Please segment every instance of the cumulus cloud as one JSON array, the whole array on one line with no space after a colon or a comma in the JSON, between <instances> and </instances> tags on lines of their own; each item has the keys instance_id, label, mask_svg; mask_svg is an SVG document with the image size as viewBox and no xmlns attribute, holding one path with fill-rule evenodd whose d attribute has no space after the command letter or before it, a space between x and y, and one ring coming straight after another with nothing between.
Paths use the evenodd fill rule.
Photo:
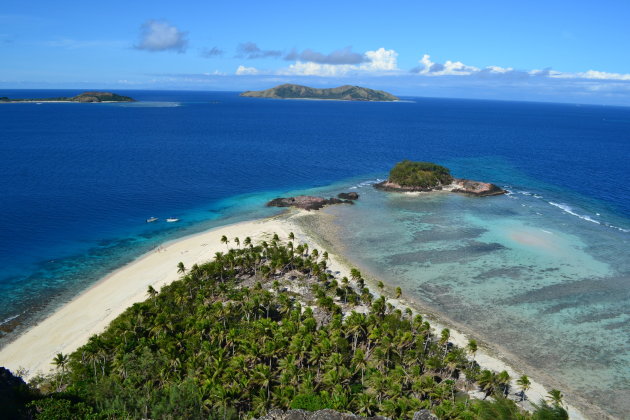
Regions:
<instances>
[{"instance_id":1,"label":"cumulus cloud","mask_svg":"<svg viewBox=\"0 0 630 420\"><path fill-rule=\"evenodd\" d=\"M424 54L422 58L419 61L421 66L415 69L419 74L440 76L447 75L466 76L480 71L480 69L476 67L466 65L459 61L454 62L449 60L442 64L433 62L428 54ZM501 69L498 66L497 69Z\"/></svg>"},{"instance_id":2,"label":"cumulus cloud","mask_svg":"<svg viewBox=\"0 0 630 420\"><path fill-rule=\"evenodd\" d=\"M150 20L141 25L140 41L134 48L151 52L170 51L176 51L179 53L184 53L188 47L187 33L180 30L166 21L158 20Z\"/></svg>"},{"instance_id":3,"label":"cumulus cloud","mask_svg":"<svg viewBox=\"0 0 630 420\"><path fill-rule=\"evenodd\" d=\"M304 51L300 52L294 49L284 57L285 60L290 61L312 62L312 63L336 65L359 64L365 61L366 59L365 55L358 53L352 51L352 47L349 46L335 51L328 54L324 54L310 49L305 49Z\"/></svg>"},{"instance_id":4,"label":"cumulus cloud","mask_svg":"<svg viewBox=\"0 0 630 420\"><path fill-rule=\"evenodd\" d=\"M237 75L256 75L260 73L260 71L254 67L248 67L241 65L237 68L237 69L235 73Z\"/></svg>"},{"instance_id":5,"label":"cumulus cloud","mask_svg":"<svg viewBox=\"0 0 630 420\"><path fill-rule=\"evenodd\" d=\"M225 52L225 51L217 47L213 47L211 48L205 48L200 51L200 55L205 58L210 58L218 56L222 56Z\"/></svg>"},{"instance_id":6,"label":"cumulus cloud","mask_svg":"<svg viewBox=\"0 0 630 420\"><path fill-rule=\"evenodd\" d=\"M367 63L361 66L363 70L372 71L391 71L398 70L397 65L397 61L398 53L394 50L387 50L382 47L375 51L368 51L365 53Z\"/></svg>"},{"instance_id":7,"label":"cumulus cloud","mask_svg":"<svg viewBox=\"0 0 630 420\"><path fill-rule=\"evenodd\" d=\"M630 81L630 74L612 73L593 70L589 70L585 72L562 72L554 70L550 68L530 70L529 71L519 70L509 67L503 67L492 65L481 68L467 65L459 61L447 61L443 63L439 63L433 62L428 54L424 54L419 61L420 65L410 71L425 76L466 76L480 78L487 78L511 80L519 80L536 78L541 79L545 78L552 79L573 79L588 80L611 81Z\"/></svg>"},{"instance_id":8,"label":"cumulus cloud","mask_svg":"<svg viewBox=\"0 0 630 420\"><path fill-rule=\"evenodd\" d=\"M267 58L277 58L282 56L282 51L274 50L263 50L259 48L257 44L252 42L246 42L238 45L236 58L254 59Z\"/></svg>"},{"instance_id":9,"label":"cumulus cloud","mask_svg":"<svg viewBox=\"0 0 630 420\"><path fill-rule=\"evenodd\" d=\"M289 75L320 76L326 77L343 76L351 74L390 74L398 70L397 63L397 59L398 53L394 50L388 50L381 48L374 51L368 51L364 54L360 64L332 64L320 63L312 61L298 61L287 68L280 70L278 74Z\"/></svg>"}]
</instances>

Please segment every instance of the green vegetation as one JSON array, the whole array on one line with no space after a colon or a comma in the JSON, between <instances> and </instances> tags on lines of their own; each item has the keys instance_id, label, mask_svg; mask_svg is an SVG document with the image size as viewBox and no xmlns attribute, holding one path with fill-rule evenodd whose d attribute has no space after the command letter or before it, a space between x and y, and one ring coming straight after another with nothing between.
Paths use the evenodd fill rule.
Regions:
<instances>
[{"instance_id":1,"label":"green vegetation","mask_svg":"<svg viewBox=\"0 0 630 420\"><path fill-rule=\"evenodd\" d=\"M224 244L234 243L239 247L216 253L213 262L181 269L184 277L158 291L149 287L147 300L134 305L113 321L105 332L95 337L68 357L60 353L55 357L56 373L32 381L42 394L29 405L36 418L145 418L160 419L183 418L246 418L263 415L273 408L332 409L366 415L380 414L393 418L411 418L418 409L429 409L442 419L561 419L566 413L555 396L552 408L542 402L543 417L521 411L513 401L503 398L509 390L509 374L480 371L478 364L466 358L466 351L449 343L450 332L447 328L437 337L431 333L430 324L410 310L402 311L389 304L384 296L376 299L365 286L359 270L351 270L352 283L346 278L339 280L326 271L328 254L293 242L281 243L276 235L272 240L254 245L249 237L244 240L222 238ZM471 401L464 391L480 386L491 399ZM466 350L473 356L477 348L473 341ZM351 310L362 306L366 313Z\"/></svg>"},{"instance_id":2,"label":"green vegetation","mask_svg":"<svg viewBox=\"0 0 630 420\"><path fill-rule=\"evenodd\" d=\"M425 162L417 162L405 160L396 164L390 172L389 181L404 187L409 187L430 188L451 183L453 179L448 168L433 163Z\"/></svg>"}]
</instances>

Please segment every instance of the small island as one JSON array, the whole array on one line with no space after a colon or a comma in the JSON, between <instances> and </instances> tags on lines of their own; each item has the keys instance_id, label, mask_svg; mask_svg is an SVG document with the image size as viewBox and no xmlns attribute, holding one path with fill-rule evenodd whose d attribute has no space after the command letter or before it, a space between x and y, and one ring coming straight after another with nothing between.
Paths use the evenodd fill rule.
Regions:
<instances>
[{"instance_id":1,"label":"small island","mask_svg":"<svg viewBox=\"0 0 630 420\"><path fill-rule=\"evenodd\" d=\"M399 98L387 92L367 88L358 86L346 85L334 88L324 88L322 89L292 84L283 84L270 89L259 91L246 91L239 96L262 98L285 99L307 99L330 100L353 101L398 101Z\"/></svg>"},{"instance_id":2,"label":"small island","mask_svg":"<svg viewBox=\"0 0 630 420\"><path fill-rule=\"evenodd\" d=\"M387 191L406 192L415 192L446 191L467 194L477 196L491 196L503 194L507 192L494 184L453 177L448 168L429 162L417 162L405 160L396 164L390 172L388 180L375 184L375 188Z\"/></svg>"},{"instance_id":3,"label":"small island","mask_svg":"<svg viewBox=\"0 0 630 420\"><path fill-rule=\"evenodd\" d=\"M121 102L135 102L136 100L130 97L116 94L117 93L92 91L82 93L73 97L62 97L44 98L14 99L6 97L0 97L0 103L19 103L42 102L64 102L87 103L98 103Z\"/></svg>"},{"instance_id":4,"label":"small island","mask_svg":"<svg viewBox=\"0 0 630 420\"><path fill-rule=\"evenodd\" d=\"M351 192L347 193L339 193L337 198L332 197L328 198L300 195L302 196L288 197L279 197L272 200L267 203L267 207L293 207L306 210L318 210L328 205L341 204L354 204L354 200L358 200L359 196L356 192Z\"/></svg>"}]
</instances>

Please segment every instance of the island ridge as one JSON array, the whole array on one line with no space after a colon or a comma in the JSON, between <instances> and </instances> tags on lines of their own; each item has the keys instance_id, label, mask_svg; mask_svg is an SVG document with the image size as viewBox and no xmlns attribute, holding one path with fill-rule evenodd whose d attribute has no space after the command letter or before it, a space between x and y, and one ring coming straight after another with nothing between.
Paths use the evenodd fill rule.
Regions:
<instances>
[{"instance_id":1,"label":"island ridge","mask_svg":"<svg viewBox=\"0 0 630 420\"><path fill-rule=\"evenodd\" d=\"M14 99L6 97L0 97L0 103L13 103L36 102L67 102L90 103L113 102L135 102L136 100L130 97L120 95L110 92L88 91L72 97L60 97L46 98L24 99Z\"/></svg>"},{"instance_id":2,"label":"island ridge","mask_svg":"<svg viewBox=\"0 0 630 420\"><path fill-rule=\"evenodd\" d=\"M387 92L367 88L358 86L346 85L334 88L324 88L322 89L292 84L283 84L270 89L259 91L247 91L240 94L240 96L249 97L265 98L284 99L309 99L332 100L355 101L398 101L399 98Z\"/></svg>"}]
</instances>

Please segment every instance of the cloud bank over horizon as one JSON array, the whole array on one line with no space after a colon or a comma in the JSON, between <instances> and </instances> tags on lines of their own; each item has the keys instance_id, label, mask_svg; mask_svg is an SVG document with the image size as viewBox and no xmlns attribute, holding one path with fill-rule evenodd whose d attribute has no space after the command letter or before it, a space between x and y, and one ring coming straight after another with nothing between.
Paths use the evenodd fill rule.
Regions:
<instances>
[{"instance_id":1,"label":"cloud bank over horizon","mask_svg":"<svg viewBox=\"0 0 630 420\"><path fill-rule=\"evenodd\" d=\"M206 37L202 40L189 39L189 32L167 20L149 19L140 25L136 42L123 40L58 37L39 42L43 47L76 52L77 57L86 51L107 48L109 56L116 51L125 52L178 53L174 56L154 54L151 59L144 60L145 70L134 74L122 72L115 80L109 79L107 86L144 87L233 90L268 88L270 83L279 84L285 83L312 84L328 87L344 84L360 84L391 91L397 95L510 99L576 101L630 104L630 73L604 71L594 68L570 72L557 70L547 67L529 69L482 62L493 56L468 55L462 59L447 57L436 59L421 50L390 48L382 44L370 49L357 49L350 45L334 47L337 41L328 44L328 49L295 46L290 49L272 42L265 45L250 40L237 43L231 48L225 47L226 38ZM151 72L149 65L165 70L161 73ZM0 79L0 86L6 86L10 81ZM0 41L9 39L7 34L0 34ZM189 47L193 47L195 53L189 54ZM173 72L187 68L192 71ZM216 40L209 45L207 39Z\"/></svg>"}]
</instances>

